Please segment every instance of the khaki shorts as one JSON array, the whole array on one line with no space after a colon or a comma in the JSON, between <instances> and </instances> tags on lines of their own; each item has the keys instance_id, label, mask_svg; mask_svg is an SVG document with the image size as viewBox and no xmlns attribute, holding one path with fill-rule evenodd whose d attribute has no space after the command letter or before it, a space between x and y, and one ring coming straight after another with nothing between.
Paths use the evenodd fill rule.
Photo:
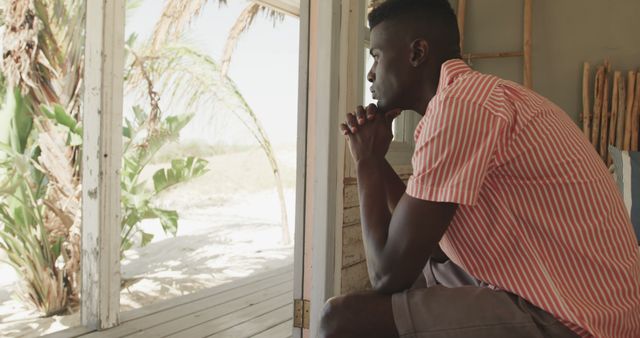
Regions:
<instances>
[{"instance_id":1,"label":"khaki shorts","mask_svg":"<svg viewBox=\"0 0 640 338\"><path fill-rule=\"evenodd\" d=\"M464 337L481 338L491 338L514 337L520 338L537 337L545 337L574 338L578 336L548 313L534 306L525 300L508 292L492 290L466 273L452 262L438 263L430 260L424 270L424 279L418 281L411 289L392 295L392 304L394 319L400 338L460 338Z\"/></svg>"}]
</instances>

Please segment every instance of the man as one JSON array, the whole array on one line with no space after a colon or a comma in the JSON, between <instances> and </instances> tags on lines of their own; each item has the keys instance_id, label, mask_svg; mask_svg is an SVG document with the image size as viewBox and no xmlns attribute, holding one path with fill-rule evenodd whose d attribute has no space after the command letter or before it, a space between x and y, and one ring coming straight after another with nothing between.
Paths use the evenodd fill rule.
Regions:
<instances>
[{"instance_id":1,"label":"man","mask_svg":"<svg viewBox=\"0 0 640 338\"><path fill-rule=\"evenodd\" d=\"M378 106L359 107L342 126L356 163L365 249L373 291L346 295L328 300L321 317L321 337L640 337L640 252L622 200L607 169L580 131L563 111L542 97L514 83L473 71L460 59L459 40L455 16L447 0L389 0L370 12L371 54L375 61L367 77ZM416 147L412 162L414 172L406 187L384 158L392 138L390 121L402 110L412 110L424 115L415 132ZM447 256L439 254L438 244Z\"/></svg>"}]
</instances>

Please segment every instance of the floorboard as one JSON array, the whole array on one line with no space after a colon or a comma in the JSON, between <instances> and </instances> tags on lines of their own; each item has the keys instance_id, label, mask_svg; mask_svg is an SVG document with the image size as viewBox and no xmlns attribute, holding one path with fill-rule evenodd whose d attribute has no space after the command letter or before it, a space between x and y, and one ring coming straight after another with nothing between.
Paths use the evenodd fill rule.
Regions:
<instances>
[{"instance_id":1,"label":"floorboard","mask_svg":"<svg viewBox=\"0 0 640 338\"><path fill-rule=\"evenodd\" d=\"M289 266L245 279L202 291L189 295L161 302L122 314L120 325L107 330L90 332L83 328L73 328L44 337L51 338L64 338L79 337L83 338L160 337L212 337L216 338L231 337L286 338L292 336L293 292L293 269Z\"/></svg>"},{"instance_id":2,"label":"floorboard","mask_svg":"<svg viewBox=\"0 0 640 338\"><path fill-rule=\"evenodd\" d=\"M255 338L270 338L291 337L292 335L293 321L290 317L288 320L273 327L267 329L257 334L251 337Z\"/></svg>"}]
</instances>

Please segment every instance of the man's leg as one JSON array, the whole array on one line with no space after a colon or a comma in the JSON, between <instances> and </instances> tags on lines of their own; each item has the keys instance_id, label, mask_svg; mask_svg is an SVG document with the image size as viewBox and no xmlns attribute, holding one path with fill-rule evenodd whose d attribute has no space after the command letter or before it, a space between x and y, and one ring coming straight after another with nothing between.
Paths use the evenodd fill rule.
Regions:
<instances>
[{"instance_id":1,"label":"man's leg","mask_svg":"<svg viewBox=\"0 0 640 338\"><path fill-rule=\"evenodd\" d=\"M371 291L336 297L326 303L322 316L320 337L382 337L445 338L463 337L486 338L518 337L539 338L544 337L573 338L578 336L547 313L515 295L500 291L494 291L481 285L485 284L474 279L451 262L440 263L428 262L423 278L419 278L411 289L392 295L380 295Z\"/></svg>"},{"instance_id":2,"label":"man's leg","mask_svg":"<svg viewBox=\"0 0 640 338\"><path fill-rule=\"evenodd\" d=\"M322 313L320 333L319 337L324 338L331 338L335 337L346 338L357 338L362 337L379 338L387 338L398 337L398 335L393 316L391 300L391 295L383 295L371 291L349 294L332 298L326 302Z\"/></svg>"}]
</instances>

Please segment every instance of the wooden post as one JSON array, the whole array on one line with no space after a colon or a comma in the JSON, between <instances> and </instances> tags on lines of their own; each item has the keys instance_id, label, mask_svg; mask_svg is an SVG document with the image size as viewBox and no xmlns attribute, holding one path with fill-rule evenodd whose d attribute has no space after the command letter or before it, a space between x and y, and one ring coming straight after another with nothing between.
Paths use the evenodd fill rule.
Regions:
<instances>
[{"instance_id":1,"label":"wooden post","mask_svg":"<svg viewBox=\"0 0 640 338\"><path fill-rule=\"evenodd\" d=\"M594 92L595 99L594 97L593 120L591 138L590 137L591 142L597 150L598 146L600 127L602 109L603 93L605 73L605 66L599 66L597 71L596 76L594 83L595 87Z\"/></svg>"},{"instance_id":2,"label":"wooden post","mask_svg":"<svg viewBox=\"0 0 640 338\"><path fill-rule=\"evenodd\" d=\"M581 119L583 123L583 131L588 140L590 139L591 131L591 122L590 89L590 64L587 62L585 62L583 68L583 111L581 115Z\"/></svg>"},{"instance_id":3,"label":"wooden post","mask_svg":"<svg viewBox=\"0 0 640 338\"><path fill-rule=\"evenodd\" d=\"M634 102L632 108L632 123L631 142L630 151L638 151L638 140L640 124L640 71L636 75L635 93Z\"/></svg>"},{"instance_id":4,"label":"wooden post","mask_svg":"<svg viewBox=\"0 0 640 338\"><path fill-rule=\"evenodd\" d=\"M465 21L466 17L466 0L458 0L457 15L458 25L460 37L460 51L461 55L463 54L464 44Z\"/></svg>"},{"instance_id":5,"label":"wooden post","mask_svg":"<svg viewBox=\"0 0 640 338\"><path fill-rule=\"evenodd\" d=\"M601 109L601 122L600 143L600 147L599 152L605 163L607 160L608 135L609 125L610 112L609 107L609 78L608 71L605 71L603 93L603 101Z\"/></svg>"},{"instance_id":6,"label":"wooden post","mask_svg":"<svg viewBox=\"0 0 640 338\"><path fill-rule=\"evenodd\" d=\"M524 86L528 88L532 88L532 0L525 0L524 3Z\"/></svg>"},{"instance_id":7,"label":"wooden post","mask_svg":"<svg viewBox=\"0 0 640 338\"><path fill-rule=\"evenodd\" d=\"M623 150L630 150L632 134L632 113L635 93L636 81L636 72L629 70L627 78L628 83L627 86L626 109L625 132Z\"/></svg>"},{"instance_id":8,"label":"wooden post","mask_svg":"<svg viewBox=\"0 0 640 338\"><path fill-rule=\"evenodd\" d=\"M120 226L121 216L120 193L120 176L122 149L122 110L124 59L125 0L86 1L86 21L84 73L83 118L84 127L82 161L82 262L81 323L91 329L104 329L118 324L120 288Z\"/></svg>"},{"instance_id":9,"label":"wooden post","mask_svg":"<svg viewBox=\"0 0 640 338\"><path fill-rule=\"evenodd\" d=\"M613 80L613 86L611 102L611 111L610 124L608 132L608 136L607 149L609 145L615 145L616 139L619 114L618 112L619 102L620 81L621 77L621 72L615 70ZM606 163L609 165L611 161L611 157L607 155Z\"/></svg>"},{"instance_id":10,"label":"wooden post","mask_svg":"<svg viewBox=\"0 0 640 338\"><path fill-rule=\"evenodd\" d=\"M616 139L615 144L618 149L622 149L624 144L624 138L626 118L626 83L624 78L622 74L618 80L618 84L619 88L618 91L619 95L618 100L618 115L617 122Z\"/></svg>"}]
</instances>

